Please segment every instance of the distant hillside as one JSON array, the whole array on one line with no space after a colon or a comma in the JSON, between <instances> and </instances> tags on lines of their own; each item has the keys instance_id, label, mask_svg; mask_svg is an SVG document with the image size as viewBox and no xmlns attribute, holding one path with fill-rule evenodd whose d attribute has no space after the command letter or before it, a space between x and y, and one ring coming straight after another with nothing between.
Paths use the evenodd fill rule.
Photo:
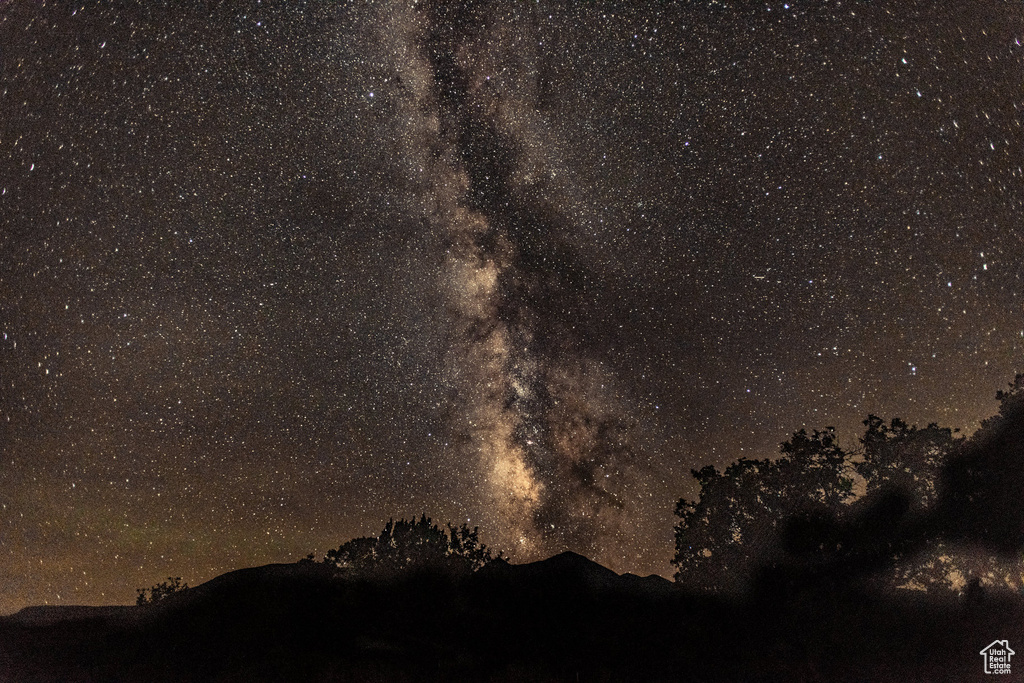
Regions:
<instances>
[{"instance_id":1,"label":"distant hillside","mask_svg":"<svg viewBox=\"0 0 1024 683\"><path fill-rule=\"evenodd\" d=\"M997 638L1024 644L1024 609L1018 600L943 606L905 600L898 603L860 594L759 595L737 602L688 594L663 578L617 574L575 553L566 553L527 565L494 563L469 576L431 570L374 578L356 578L319 563L277 564L231 572L154 605L138 607L32 607L0 620L0 681L527 681L970 680L983 677L978 650Z\"/></svg>"}]
</instances>

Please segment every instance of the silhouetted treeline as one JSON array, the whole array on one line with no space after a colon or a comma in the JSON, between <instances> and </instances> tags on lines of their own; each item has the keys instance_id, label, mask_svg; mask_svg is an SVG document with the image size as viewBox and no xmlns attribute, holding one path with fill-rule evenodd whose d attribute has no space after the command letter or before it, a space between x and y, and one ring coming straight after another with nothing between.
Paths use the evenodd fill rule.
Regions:
<instances>
[{"instance_id":1,"label":"silhouetted treeline","mask_svg":"<svg viewBox=\"0 0 1024 683\"><path fill-rule=\"evenodd\" d=\"M887 423L870 414L858 449L845 450L837 444L833 430L798 432L781 446L782 456L774 460L739 460L721 472L710 466L692 473L700 485L699 501L678 501L675 564L677 582L698 590L717 592L760 591L757 581L766 581L773 589L829 584L843 588L913 589L960 597L970 587L1020 591L1024 538L1024 375L1018 375L1007 390L998 392L999 413L986 421L969 440L935 424L919 429L896 418Z\"/></svg>"}]
</instances>

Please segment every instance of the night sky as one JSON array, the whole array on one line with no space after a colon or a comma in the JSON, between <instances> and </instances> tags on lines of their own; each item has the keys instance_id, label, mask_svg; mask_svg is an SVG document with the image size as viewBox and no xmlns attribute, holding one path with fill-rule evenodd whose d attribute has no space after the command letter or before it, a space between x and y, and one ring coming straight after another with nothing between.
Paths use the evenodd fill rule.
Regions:
<instances>
[{"instance_id":1,"label":"night sky","mask_svg":"<svg viewBox=\"0 0 1024 683\"><path fill-rule=\"evenodd\" d=\"M995 393L1024 368L1024 130L1024 7L1016 0L828 2L331 2L72 3L8 0L0 12L0 614L31 604L133 603L136 589L175 575L194 585L233 568L298 559L381 529L386 520L426 512L436 520L479 524L483 540L524 562L571 548L621 572L670 574L674 501L695 491L690 468L773 454L794 429L832 426L853 447L867 413L972 430L996 410Z\"/></svg>"}]
</instances>

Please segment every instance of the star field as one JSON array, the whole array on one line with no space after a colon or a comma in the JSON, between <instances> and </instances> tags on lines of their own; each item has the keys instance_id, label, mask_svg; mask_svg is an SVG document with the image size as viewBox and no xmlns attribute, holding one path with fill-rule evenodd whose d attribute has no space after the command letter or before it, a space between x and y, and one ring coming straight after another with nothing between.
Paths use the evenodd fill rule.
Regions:
<instances>
[{"instance_id":1,"label":"star field","mask_svg":"<svg viewBox=\"0 0 1024 683\"><path fill-rule=\"evenodd\" d=\"M0 584L0 614L31 604L131 603L136 589L179 574L192 585L236 567L299 559L413 513L481 525L482 540L527 561L570 547L620 571L668 573L674 500L694 491L689 469L772 455L793 430L831 425L852 445L867 413L971 429L997 409L993 393L1024 368L1024 171L1024 11L1018 3L989 0L964 8L920 2L513 3L509 2L244 2L184 9L171 4L0 2Z\"/></svg>"}]
</instances>

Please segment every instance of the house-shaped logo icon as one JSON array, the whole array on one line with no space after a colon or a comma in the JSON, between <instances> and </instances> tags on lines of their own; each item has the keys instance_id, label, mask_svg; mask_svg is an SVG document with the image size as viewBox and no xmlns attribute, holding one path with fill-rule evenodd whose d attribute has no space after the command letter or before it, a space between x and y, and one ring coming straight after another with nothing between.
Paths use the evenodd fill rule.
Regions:
<instances>
[{"instance_id":1,"label":"house-shaped logo icon","mask_svg":"<svg viewBox=\"0 0 1024 683\"><path fill-rule=\"evenodd\" d=\"M1009 646L1007 640L995 640L980 652L984 659L984 674L1010 674L1011 670L1010 659L1015 653Z\"/></svg>"}]
</instances>

